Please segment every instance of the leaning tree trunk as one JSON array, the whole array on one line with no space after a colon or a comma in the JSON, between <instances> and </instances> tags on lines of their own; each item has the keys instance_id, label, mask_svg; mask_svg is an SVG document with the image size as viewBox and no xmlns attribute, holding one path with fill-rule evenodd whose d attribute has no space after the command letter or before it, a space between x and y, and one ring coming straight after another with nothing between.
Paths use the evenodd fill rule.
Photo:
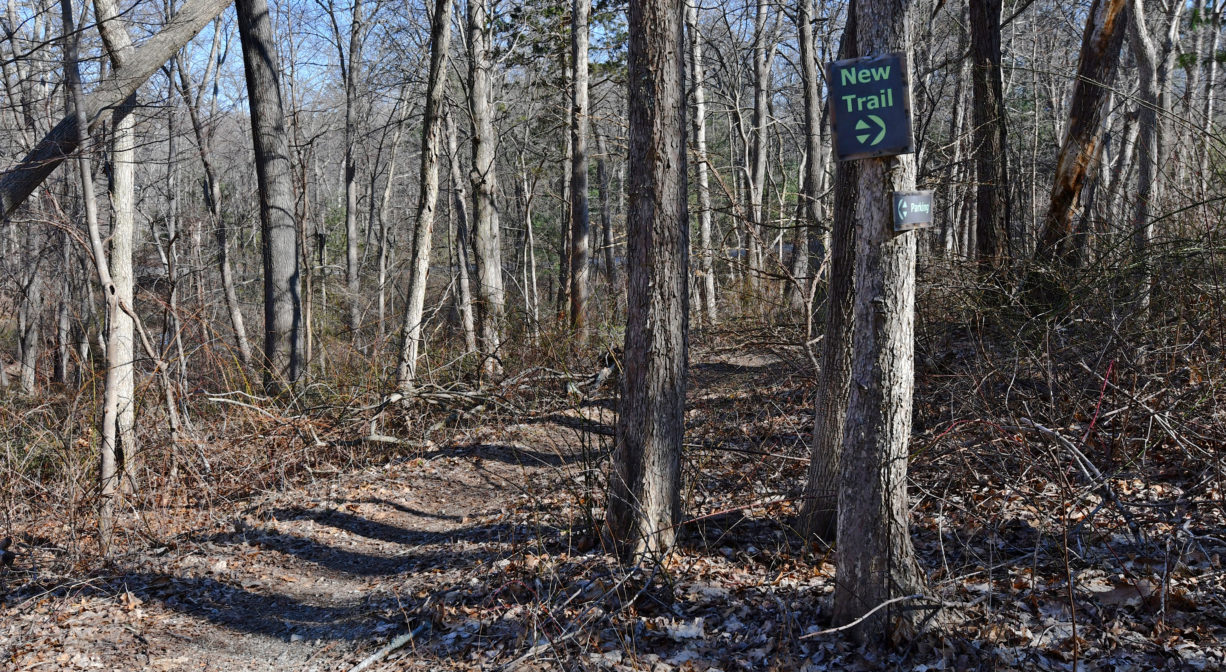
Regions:
<instances>
[{"instance_id":1,"label":"leaning tree trunk","mask_svg":"<svg viewBox=\"0 0 1226 672\"><path fill-rule=\"evenodd\" d=\"M859 165L852 381L843 437L838 522L839 555L833 619L838 625L864 618L853 632L862 640L878 640L915 611L901 611L898 606L876 609L889 600L917 592L923 584L910 538L906 478L912 407L916 232L894 233L891 192L914 189L916 169L913 155L864 160ZM856 4L858 53L912 52L906 28L910 4L907 0L862 0Z\"/></svg>"},{"instance_id":2,"label":"leaning tree trunk","mask_svg":"<svg viewBox=\"0 0 1226 672\"><path fill-rule=\"evenodd\" d=\"M143 83L206 25L227 8L232 0L188 0L160 32L146 40L132 54L125 68L114 72L94 86L92 92L80 103L81 114L67 114L22 160L0 178L0 216L7 217L67 158L80 147L79 119L85 122L91 131L101 121L103 113L114 109L134 94Z\"/></svg>"},{"instance_id":3,"label":"leaning tree trunk","mask_svg":"<svg viewBox=\"0 0 1226 672\"><path fill-rule=\"evenodd\" d=\"M833 221L831 235L829 281L824 320L825 326L818 375L815 422L811 454L799 523L799 527L806 536L816 536L829 541L836 536L841 453L845 415L849 392L852 349L852 317L855 286L856 202L858 183L858 161L843 161L836 164ZM849 4L839 58L852 58L858 55L856 43L856 2Z\"/></svg>"},{"instance_id":4,"label":"leaning tree trunk","mask_svg":"<svg viewBox=\"0 0 1226 672\"><path fill-rule=\"evenodd\" d=\"M1006 103L1003 93L1003 77L1001 67L1001 0L971 0L970 5L974 134L976 169L978 173L976 199L976 223L977 259L982 269L999 270L1007 264L1009 251L1011 204L1007 156Z\"/></svg>"},{"instance_id":5,"label":"leaning tree trunk","mask_svg":"<svg viewBox=\"0 0 1226 672\"><path fill-rule=\"evenodd\" d=\"M628 308L625 347L622 408L618 421L614 464L607 513L608 530L624 552L636 560L658 559L672 548L680 513L680 464L683 440L688 338L688 242L682 5L671 0L631 0L629 10L629 111Z\"/></svg>"},{"instance_id":6,"label":"leaning tree trunk","mask_svg":"<svg viewBox=\"0 0 1226 672\"><path fill-rule=\"evenodd\" d=\"M450 26L451 0L435 0L431 31L431 55L428 78L426 107L423 115L420 168L420 191L413 236L409 281L405 312L403 338L397 372L397 388L406 392L412 389L416 378L416 361L423 337L423 324L424 304L430 257L431 242L439 189L439 157L442 145L443 126L442 109L446 78L446 63L450 40Z\"/></svg>"},{"instance_id":7,"label":"leaning tree trunk","mask_svg":"<svg viewBox=\"0 0 1226 672\"><path fill-rule=\"evenodd\" d=\"M571 218L571 266L570 317L572 330L580 343L586 342L587 334L586 317L589 283L589 251L590 225L588 195L588 167L587 134L589 121L588 64L589 17L591 9L591 0L572 0L572 65L573 69L571 142L572 146L570 196Z\"/></svg>"},{"instance_id":8,"label":"leaning tree trunk","mask_svg":"<svg viewBox=\"0 0 1226 672\"><path fill-rule=\"evenodd\" d=\"M236 0L236 4L251 116L251 125L259 190L264 276L264 386L267 393L276 394L288 389L296 383L301 373L301 302L299 282L298 231L294 219L294 200L288 142L285 126L276 46L266 0Z\"/></svg>"},{"instance_id":9,"label":"leaning tree trunk","mask_svg":"<svg viewBox=\"0 0 1226 672\"><path fill-rule=\"evenodd\" d=\"M497 139L494 132L491 105L492 96L489 15L490 0L469 0L468 17L470 60L469 83L473 124L473 162L471 176L474 195L474 248L478 285L478 318L486 372L493 375L502 369L499 363L504 316L504 297L499 216L496 200L497 187L495 165Z\"/></svg>"},{"instance_id":10,"label":"leaning tree trunk","mask_svg":"<svg viewBox=\"0 0 1226 672\"><path fill-rule=\"evenodd\" d=\"M1094 0L1089 12L1082 42L1076 82L1070 107L1070 117L1058 157L1049 205L1034 258L1040 263L1068 265L1075 253L1075 242L1072 230L1079 194L1096 167L1093 162L1102 133L1103 104L1114 81L1127 22L1127 0ZM1028 283L1034 299L1048 303L1053 297L1051 283L1032 278Z\"/></svg>"}]
</instances>

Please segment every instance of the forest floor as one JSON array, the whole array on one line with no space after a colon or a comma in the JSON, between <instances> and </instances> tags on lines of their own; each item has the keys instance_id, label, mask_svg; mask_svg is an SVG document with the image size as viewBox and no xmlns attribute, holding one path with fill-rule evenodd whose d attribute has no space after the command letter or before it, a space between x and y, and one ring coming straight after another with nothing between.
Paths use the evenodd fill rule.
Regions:
<instances>
[{"instance_id":1,"label":"forest floor","mask_svg":"<svg viewBox=\"0 0 1226 672\"><path fill-rule=\"evenodd\" d=\"M350 670L376 653L373 670L720 670L771 669L852 670L899 669L1093 670L1222 669L1226 666L1226 534L1219 468L1156 454L1143 464L1098 461L1108 476L1082 483L1058 437L1029 426L949 421L949 408L917 404L913 465L913 535L933 596L913 606L928 614L937 600L952 617L932 620L915 640L885 652L858 646L842 632L828 633L834 554L801 540L789 527L806 463L813 402L809 365L800 350L774 349L751 355L706 349L693 355L684 496L688 514L678 552L664 567L628 568L600 549L593 527L614 417L612 399L572 397L563 411L449 429L419 451L353 470L324 473L226 505L149 509L124 521L136 541L102 567L56 569L54 538L18 531L17 562L0 577L0 668L19 670ZM917 398L937 397L938 377L922 382ZM1050 430L1077 442L1079 429L1058 427Z\"/></svg>"}]
</instances>

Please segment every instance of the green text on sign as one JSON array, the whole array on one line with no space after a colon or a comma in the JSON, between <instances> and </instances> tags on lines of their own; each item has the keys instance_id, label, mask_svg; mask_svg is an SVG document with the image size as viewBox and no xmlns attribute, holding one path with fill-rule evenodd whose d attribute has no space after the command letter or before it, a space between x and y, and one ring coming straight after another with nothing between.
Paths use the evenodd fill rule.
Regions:
<instances>
[{"instance_id":1,"label":"green text on sign","mask_svg":"<svg viewBox=\"0 0 1226 672\"><path fill-rule=\"evenodd\" d=\"M911 153L913 146L906 63L904 54L889 54L879 56L842 60L827 65L828 82L830 86L830 115L834 129L834 141L837 159L842 160Z\"/></svg>"}]
</instances>

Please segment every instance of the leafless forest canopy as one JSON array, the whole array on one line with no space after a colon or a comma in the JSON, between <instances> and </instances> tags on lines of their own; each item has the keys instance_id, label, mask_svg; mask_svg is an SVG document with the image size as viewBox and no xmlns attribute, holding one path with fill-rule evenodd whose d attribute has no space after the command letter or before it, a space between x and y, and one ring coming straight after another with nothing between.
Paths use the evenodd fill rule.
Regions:
<instances>
[{"instance_id":1,"label":"leafless forest canopy","mask_svg":"<svg viewBox=\"0 0 1226 672\"><path fill-rule=\"evenodd\" d=\"M1226 464L1226 247L1226 153L1222 0L617 0L164 0L6 0L0 21L0 667L20 669L723 669L1221 669L1226 666ZM829 62L903 53L914 152L839 162L831 123L856 119L830 91ZM933 191L931 226L895 232L893 192Z\"/></svg>"}]
</instances>

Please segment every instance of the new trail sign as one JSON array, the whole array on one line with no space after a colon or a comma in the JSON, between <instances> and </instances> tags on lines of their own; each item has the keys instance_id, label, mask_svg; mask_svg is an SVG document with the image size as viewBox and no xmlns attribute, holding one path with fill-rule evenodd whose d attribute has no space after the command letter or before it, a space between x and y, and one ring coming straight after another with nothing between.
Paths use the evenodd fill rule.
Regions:
<instances>
[{"instance_id":1,"label":"new trail sign","mask_svg":"<svg viewBox=\"0 0 1226 672\"><path fill-rule=\"evenodd\" d=\"M829 88L829 107L836 156L839 161L912 153L914 148L911 118L910 93L905 54L893 53L883 55L843 60L827 64L827 80Z\"/></svg>"}]
</instances>

